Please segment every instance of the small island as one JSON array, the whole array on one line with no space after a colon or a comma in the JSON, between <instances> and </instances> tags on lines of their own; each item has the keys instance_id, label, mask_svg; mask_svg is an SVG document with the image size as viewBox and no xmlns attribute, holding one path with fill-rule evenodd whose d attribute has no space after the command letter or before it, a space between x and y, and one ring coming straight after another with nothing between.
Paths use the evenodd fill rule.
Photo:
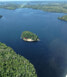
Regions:
<instances>
[{"instance_id":1,"label":"small island","mask_svg":"<svg viewBox=\"0 0 67 77\"><path fill-rule=\"evenodd\" d=\"M67 21L67 15L65 15L61 17L58 17L58 19L65 21Z\"/></svg>"},{"instance_id":2,"label":"small island","mask_svg":"<svg viewBox=\"0 0 67 77\"><path fill-rule=\"evenodd\" d=\"M21 36L21 38L25 41L31 42L38 41L39 41L39 39L37 35L29 31L24 31Z\"/></svg>"},{"instance_id":3,"label":"small island","mask_svg":"<svg viewBox=\"0 0 67 77\"><path fill-rule=\"evenodd\" d=\"M0 15L0 19L1 18L4 16Z\"/></svg>"}]
</instances>

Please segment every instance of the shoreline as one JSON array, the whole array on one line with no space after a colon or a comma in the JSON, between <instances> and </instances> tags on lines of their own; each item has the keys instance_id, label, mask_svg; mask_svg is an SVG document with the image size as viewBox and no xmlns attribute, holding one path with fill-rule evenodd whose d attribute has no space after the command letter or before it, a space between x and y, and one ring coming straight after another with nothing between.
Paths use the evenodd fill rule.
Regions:
<instances>
[{"instance_id":1,"label":"shoreline","mask_svg":"<svg viewBox=\"0 0 67 77\"><path fill-rule=\"evenodd\" d=\"M41 40L39 39L35 40L37 41L30 39L25 39L21 37L19 38L27 42L36 42Z\"/></svg>"},{"instance_id":2,"label":"shoreline","mask_svg":"<svg viewBox=\"0 0 67 77\"><path fill-rule=\"evenodd\" d=\"M23 39L24 41L33 42L35 41L31 39Z\"/></svg>"}]
</instances>

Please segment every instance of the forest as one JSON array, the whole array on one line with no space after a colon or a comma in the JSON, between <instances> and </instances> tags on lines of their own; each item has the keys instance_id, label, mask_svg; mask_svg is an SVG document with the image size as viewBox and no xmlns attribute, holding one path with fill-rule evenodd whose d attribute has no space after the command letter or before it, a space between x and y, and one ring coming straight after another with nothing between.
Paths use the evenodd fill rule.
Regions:
<instances>
[{"instance_id":1,"label":"forest","mask_svg":"<svg viewBox=\"0 0 67 77\"><path fill-rule=\"evenodd\" d=\"M20 55L15 53L13 49L0 42L0 77L37 77L36 72L36 70L35 70L33 65L26 59L22 56L20 56Z\"/></svg>"}]
</instances>

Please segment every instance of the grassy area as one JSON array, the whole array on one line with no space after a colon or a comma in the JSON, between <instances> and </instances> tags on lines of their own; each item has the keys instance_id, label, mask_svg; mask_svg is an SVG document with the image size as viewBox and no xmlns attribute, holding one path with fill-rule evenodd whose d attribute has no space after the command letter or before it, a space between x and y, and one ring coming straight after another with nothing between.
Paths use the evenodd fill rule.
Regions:
<instances>
[{"instance_id":1,"label":"grassy area","mask_svg":"<svg viewBox=\"0 0 67 77\"><path fill-rule=\"evenodd\" d=\"M19 55L15 53L13 49L9 47L2 43L0 43L0 77L37 77L36 72L33 65L26 59L22 56Z\"/></svg>"}]
</instances>

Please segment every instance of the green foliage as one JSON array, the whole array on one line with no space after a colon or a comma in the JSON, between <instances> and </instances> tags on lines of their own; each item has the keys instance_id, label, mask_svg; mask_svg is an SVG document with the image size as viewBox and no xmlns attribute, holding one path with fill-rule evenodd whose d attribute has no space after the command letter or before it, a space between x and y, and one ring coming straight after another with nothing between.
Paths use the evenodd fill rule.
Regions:
<instances>
[{"instance_id":1,"label":"green foliage","mask_svg":"<svg viewBox=\"0 0 67 77\"><path fill-rule=\"evenodd\" d=\"M5 44L1 43L0 44L0 77L37 77L36 73L35 72L34 66L26 59L22 56L19 55L14 52L12 48L6 46Z\"/></svg>"},{"instance_id":2,"label":"green foliage","mask_svg":"<svg viewBox=\"0 0 67 77\"><path fill-rule=\"evenodd\" d=\"M38 40L38 36L37 35L33 33L28 31L24 31L21 36L24 40L24 38L28 39L31 39L35 41L36 41Z\"/></svg>"},{"instance_id":3,"label":"green foliage","mask_svg":"<svg viewBox=\"0 0 67 77\"><path fill-rule=\"evenodd\" d=\"M65 15L61 17L58 17L58 19L62 20L67 21L67 15Z\"/></svg>"}]
</instances>

